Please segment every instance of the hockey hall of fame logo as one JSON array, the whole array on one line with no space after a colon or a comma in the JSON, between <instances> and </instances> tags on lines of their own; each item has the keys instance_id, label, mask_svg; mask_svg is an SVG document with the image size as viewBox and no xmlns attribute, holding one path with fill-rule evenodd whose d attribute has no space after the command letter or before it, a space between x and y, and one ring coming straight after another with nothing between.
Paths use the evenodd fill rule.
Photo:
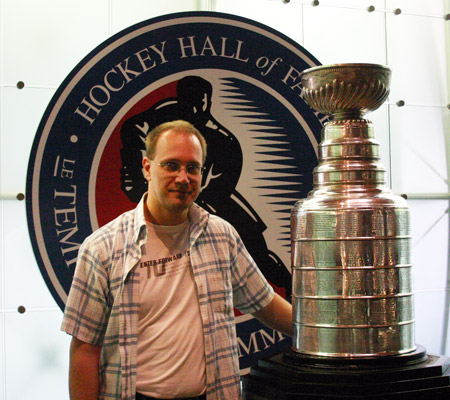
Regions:
<instances>
[{"instance_id":1,"label":"hockey hall of fame logo","mask_svg":"<svg viewBox=\"0 0 450 400\"><path fill-rule=\"evenodd\" d=\"M320 64L311 54L287 37L259 23L231 15L207 12L189 12L168 15L142 22L115 35L99 46L78 64L57 90L42 119L32 147L27 176L27 216L32 244L42 274L56 302L63 309L72 281L78 250L84 238L125 211L134 208L147 188L141 165L146 134L155 126L165 121L183 119L192 123L204 134L209 148L198 204L232 223L265 276L279 294L287 298L291 296L290 249L290 212L296 201L305 197L312 187L312 170L317 164L317 144L322 125L320 117L307 106L300 96L300 71ZM259 358L268 356L286 347L290 339L267 328L254 319L236 312L241 369L248 368Z\"/></svg>"}]
</instances>

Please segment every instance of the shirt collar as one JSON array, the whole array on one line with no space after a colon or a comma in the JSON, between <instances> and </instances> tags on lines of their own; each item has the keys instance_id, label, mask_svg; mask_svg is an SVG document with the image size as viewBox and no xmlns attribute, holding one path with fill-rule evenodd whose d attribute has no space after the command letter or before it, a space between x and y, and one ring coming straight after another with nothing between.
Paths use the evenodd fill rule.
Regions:
<instances>
[{"instance_id":1,"label":"shirt collar","mask_svg":"<svg viewBox=\"0 0 450 400\"><path fill-rule=\"evenodd\" d=\"M147 196L147 191L142 197L135 210L134 219L134 236L133 238L135 243L139 243L141 241L146 242L147 238L146 219L145 221L144 209L145 203Z\"/></svg>"},{"instance_id":2,"label":"shirt collar","mask_svg":"<svg viewBox=\"0 0 450 400\"><path fill-rule=\"evenodd\" d=\"M207 223L209 219L209 213L195 203L193 204L192 204L189 210L188 219L189 217L190 222L200 227L204 227Z\"/></svg>"}]
</instances>

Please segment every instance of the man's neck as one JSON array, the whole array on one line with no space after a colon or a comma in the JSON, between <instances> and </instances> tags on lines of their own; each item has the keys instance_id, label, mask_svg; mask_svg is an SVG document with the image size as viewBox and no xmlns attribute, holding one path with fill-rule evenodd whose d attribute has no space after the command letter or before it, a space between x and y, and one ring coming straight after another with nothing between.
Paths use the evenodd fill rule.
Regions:
<instances>
[{"instance_id":1,"label":"man's neck","mask_svg":"<svg viewBox=\"0 0 450 400\"><path fill-rule=\"evenodd\" d=\"M148 203L144 201L144 214L146 221L156 225L178 225L182 223L187 220L188 214L188 209L180 213L172 213L168 211L159 213L151 212Z\"/></svg>"}]
</instances>

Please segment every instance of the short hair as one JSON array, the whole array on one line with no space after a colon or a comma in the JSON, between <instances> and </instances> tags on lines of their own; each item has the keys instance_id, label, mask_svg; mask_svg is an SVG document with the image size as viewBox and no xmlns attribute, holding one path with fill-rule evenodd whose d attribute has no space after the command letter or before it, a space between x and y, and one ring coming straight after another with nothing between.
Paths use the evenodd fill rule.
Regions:
<instances>
[{"instance_id":1,"label":"short hair","mask_svg":"<svg viewBox=\"0 0 450 400\"><path fill-rule=\"evenodd\" d=\"M206 141L203 135L190 123L186 121L182 120L177 120L173 121L167 122L161 124L157 126L149 132L146 138L146 156L151 159L155 158L154 157L158 140L163 133L169 130L172 130L178 132L183 132L195 135L199 140L201 145L202 151L202 162L204 165L206 158L207 150L207 146Z\"/></svg>"}]
</instances>

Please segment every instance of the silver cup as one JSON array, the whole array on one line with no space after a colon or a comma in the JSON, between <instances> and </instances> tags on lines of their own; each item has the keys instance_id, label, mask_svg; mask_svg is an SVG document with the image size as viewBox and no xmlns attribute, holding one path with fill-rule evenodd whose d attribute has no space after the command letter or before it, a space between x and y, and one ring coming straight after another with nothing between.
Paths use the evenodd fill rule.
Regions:
<instances>
[{"instance_id":1,"label":"silver cup","mask_svg":"<svg viewBox=\"0 0 450 400\"><path fill-rule=\"evenodd\" d=\"M304 354L329 357L374 357L404 354L415 350L409 215L409 209L404 199L393 194L386 186L385 170L379 161L379 143L375 140L372 123L363 118L364 113L377 109L389 95L390 70L384 66L368 64L342 64L311 68L302 73L302 96L311 107L322 113L333 115L333 120L325 124L319 149L319 164L314 171L314 187L306 199L298 202L293 209L291 218L293 286L294 330L293 351Z\"/></svg>"}]
</instances>

